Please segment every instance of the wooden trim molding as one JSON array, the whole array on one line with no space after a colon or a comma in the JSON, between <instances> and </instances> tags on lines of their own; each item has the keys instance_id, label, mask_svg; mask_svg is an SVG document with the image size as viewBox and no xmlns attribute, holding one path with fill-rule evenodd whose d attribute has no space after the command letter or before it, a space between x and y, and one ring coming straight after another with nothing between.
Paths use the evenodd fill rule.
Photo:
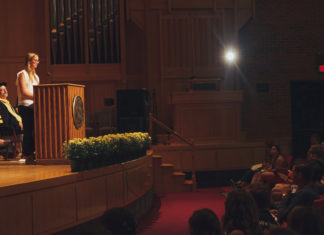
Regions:
<instances>
[{"instance_id":1,"label":"wooden trim molding","mask_svg":"<svg viewBox=\"0 0 324 235\"><path fill-rule=\"evenodd\" d=\"M195 91L191 92L176 92L172 93L171 104L189 104L210 103L217 103L222 102L222 103L226 102L241 103L243 100L243 95L242 91Z\"/></svg>"}]
</instances>

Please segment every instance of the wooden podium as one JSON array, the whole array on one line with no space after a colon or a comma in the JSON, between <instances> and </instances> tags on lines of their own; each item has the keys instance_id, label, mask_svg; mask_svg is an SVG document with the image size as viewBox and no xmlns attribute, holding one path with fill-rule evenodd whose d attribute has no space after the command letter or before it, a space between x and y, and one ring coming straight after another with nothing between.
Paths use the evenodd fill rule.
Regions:
<instances>
[{"instance_id":1,"label":"wooden podium","mask_svg":"<svg viewBox=\"0 0 324 235\"><path fill-rule=\"evenodd\" d=\"M63 141L75 138L85 138L84 91L84 85L61 83L63 84L49 84L34 86L34 112L35 134L36 163L66 163L69 161L63 157Z\"/></svg>"}]
</instances>

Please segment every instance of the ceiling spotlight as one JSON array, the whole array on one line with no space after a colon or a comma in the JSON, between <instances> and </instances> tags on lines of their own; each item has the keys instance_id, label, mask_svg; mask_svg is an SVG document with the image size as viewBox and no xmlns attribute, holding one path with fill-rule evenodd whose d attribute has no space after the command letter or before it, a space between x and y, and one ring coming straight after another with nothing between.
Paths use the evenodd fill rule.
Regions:
<instances>
[{"instance_id":1,"label":"ceiling spotlight","mask_svg":"<svg viewBox=\"0 0 324 235\"><path fill-rule=\"evenodd\" d=\"M237 59L237 52L233 49L227 49L225 52L225 61L229 63L234 63Z\"/></svg>"}]
</instances>

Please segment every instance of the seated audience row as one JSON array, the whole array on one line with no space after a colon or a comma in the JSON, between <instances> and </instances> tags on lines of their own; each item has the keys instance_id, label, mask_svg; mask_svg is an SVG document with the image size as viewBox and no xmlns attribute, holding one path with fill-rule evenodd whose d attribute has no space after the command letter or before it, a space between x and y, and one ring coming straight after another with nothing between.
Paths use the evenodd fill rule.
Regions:
<instances>
[{"instance_id":1,"label":"seated audience row","mask_svg":"<svg viewBox=\"0 0 324 235\"><path fill-rule=\"evenodd\" d=\"M269 235L315 235L324 234L324 218L317 210L310 206L297 206L289 213L287 226L282 226L278 224L267 208L268 203L264 204L261 200L270 200L269 196L270 192L261 185L254 185L249 188L249 192L241 189L231 191L228 195L225 204L225 213L222 219L222 230L221 228L219 220L216 214L212 210L205 208L194 212L189 220L189 225L190 235L256 235L260 234Z\"/></svg>"}]
</instances>

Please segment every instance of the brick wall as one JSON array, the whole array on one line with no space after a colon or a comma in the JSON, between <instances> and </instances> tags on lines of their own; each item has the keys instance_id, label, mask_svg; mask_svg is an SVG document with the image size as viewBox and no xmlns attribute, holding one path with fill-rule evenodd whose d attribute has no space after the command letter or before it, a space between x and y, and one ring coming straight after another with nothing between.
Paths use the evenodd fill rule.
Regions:
<instances>
[{"instance_id":1,"label":"brick wall","mask_svg":"<svg viewBox=\"0 0 324 235\"><path fill-rule=\"evenodd\" d=\"M292 130L291 121L290 98L290 81L296 80L300 81L313 80L324 80L324 74L317 73L315 60L317 52L324 52L324 0L256 0L256 16L240 30L239 39L241 54L241 60L240 67L242 71L241 84L245 94L245 100L242 111L242 125L247 137L252 139L257 138L290 138ZM269 92L256 92L256 83L265 83L269 85Z\"/></svg>"}]
</instances>

